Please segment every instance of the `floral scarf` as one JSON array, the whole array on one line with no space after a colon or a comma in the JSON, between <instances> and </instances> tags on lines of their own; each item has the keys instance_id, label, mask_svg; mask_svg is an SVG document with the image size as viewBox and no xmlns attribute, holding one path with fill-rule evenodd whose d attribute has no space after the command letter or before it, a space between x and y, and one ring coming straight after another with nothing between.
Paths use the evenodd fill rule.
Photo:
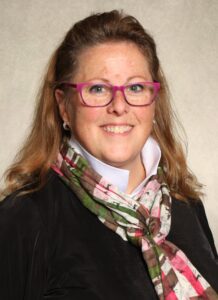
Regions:
<instances>
[{"instance_id":1,"label":"floral scarf","mask_svg":"<svg viewBox=\"0 0 218 300\"><path fill-rule=\"evenodd\" d=\"M148 267L149 274L154 286L159 299L175 300L198 299L218 299L217 295L207 282L196 269L180 249L166 239L170 229L171 223L171 199L168 188L162 177L162 172L160 168L158 170L158 175L152 176L137 197L132 197L120 191L108 182L91 168L86 160L72 148L69 145L65 144L56 162L53 166L54 171L58 173L63 181L73 190L84 206L97 216L103 224L118 234L123 240L128 241L141 248L143 257Z\"/></svg>"}]
</instances>

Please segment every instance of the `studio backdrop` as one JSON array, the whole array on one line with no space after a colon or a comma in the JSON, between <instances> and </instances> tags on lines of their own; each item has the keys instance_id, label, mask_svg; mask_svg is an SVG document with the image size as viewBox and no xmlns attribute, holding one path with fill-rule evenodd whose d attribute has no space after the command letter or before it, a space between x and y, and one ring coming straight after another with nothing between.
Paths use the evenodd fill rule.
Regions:
<instances>
[{"instance_id":1,"label":"studio backdrop","mask_svg":"<svg viewBox=\"0 0 218 300\"><path fill-rule=\"evenodd\" d=\"M36 96L48 59L66 32L74 22L94 12L108 11L114 9L122 9L126 12L135 16L153 36L157 44L158 53L170 87L174 107L186 131L187 155L190 168L204 185L204 202L209 222L218 247L218 53L218 0L82 0L0 0L0 59L1 63L0 72L0 172L1 176L9 165L28 132L32 120Z\"/></svg>"}]
</instances>

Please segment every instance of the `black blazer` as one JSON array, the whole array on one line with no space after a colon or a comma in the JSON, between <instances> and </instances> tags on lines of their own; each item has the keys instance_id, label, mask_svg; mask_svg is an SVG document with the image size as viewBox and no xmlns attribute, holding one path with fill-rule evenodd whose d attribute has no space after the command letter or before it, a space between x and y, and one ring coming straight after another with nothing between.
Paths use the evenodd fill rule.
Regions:
<instances>
[{"instance_id":1,"label":"black blazer","mask_svg":"<svg viewBox=\"0 0 218 300\"><path fill-rule=\"evenodd\" d=\"M52 173L48 182L40 191L14 199L14 195L7 197L0 205L0 300L40 300L45 299L56 300L133 300L158 299L148 274L146 265L138 248L123 240L99 221L97 217L85 208L69 188L59 179L57 175ZM193 202L189 204L173 199L172 204L172 223L170 232L167 239L182 249L192 262L218 293L218 259L213 239L205 214L202 202Z\"/></svg>"}]
</instances>

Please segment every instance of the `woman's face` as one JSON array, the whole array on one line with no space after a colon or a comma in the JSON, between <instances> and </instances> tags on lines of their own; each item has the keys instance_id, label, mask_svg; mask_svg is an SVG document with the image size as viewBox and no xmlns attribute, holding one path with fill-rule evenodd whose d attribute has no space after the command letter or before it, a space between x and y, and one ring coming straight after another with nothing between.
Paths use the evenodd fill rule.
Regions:
<instances>
[{"instance_id":1,"label":"woman's face","mask_svg":"<svg viewBox=\"0 0 218 300\"><path fill-rule=\"evenodd\" d=\"M74 91L72 98L65 112L62 111L62 116L69 124L73 135L79 142L82 146L94 156L104 162L113 166L130 170L136 166L141 160L140 153L143 146L151 132L154 115L155 105L154 101L150 106L144 107L134 107L129 105L125 100L121 91L117 91L113 100L107 107L88 107L83 104L78 93ZM79 57L78 69L72 81L74 83L93 81L103 83L107 82L113 85L125 85L129 83L148 81L152 81L147 60L135 45L129 42L109 42L86 49Z\"/></svg>"}]
</instances>

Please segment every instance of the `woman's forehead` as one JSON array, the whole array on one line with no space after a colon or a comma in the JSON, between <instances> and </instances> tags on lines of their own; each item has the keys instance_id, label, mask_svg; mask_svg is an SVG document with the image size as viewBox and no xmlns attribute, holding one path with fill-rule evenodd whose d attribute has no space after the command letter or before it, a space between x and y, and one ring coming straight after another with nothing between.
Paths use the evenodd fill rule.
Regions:
<instances>
[{"instance_id":1,"label":"woman's forehead","mask_svg":"<svg viewBox=\"0 0 218 300\"><path fill-rule=\"evenodd\" d=\"M100 77L112 78L113 79L123 77L121 78L128 77L140 76L150 77L148 62L146 58L135 44L130 42L125 42L109 42L90 47L85 50L79 55L78 60L78 67L74 77L75 80L80 81L88 80Z\"/></svg>"}]
</instances>

